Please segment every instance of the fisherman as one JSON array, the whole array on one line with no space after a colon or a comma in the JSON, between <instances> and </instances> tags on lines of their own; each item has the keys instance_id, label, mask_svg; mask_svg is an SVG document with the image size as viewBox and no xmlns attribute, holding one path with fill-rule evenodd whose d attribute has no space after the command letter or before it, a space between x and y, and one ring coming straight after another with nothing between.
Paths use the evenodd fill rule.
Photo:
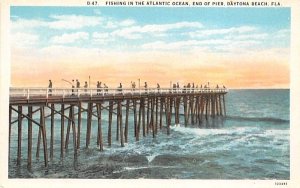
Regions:
<instances>
[{"instance_id":1,"label":"fisherman","mask_svg":"<svg viewBox=\"0 0 300 188\"><path fill-rule=\"evenodd\" d=\"M147 93L147 89L148 91L147 87L148 89L147 82L145 82L144 87L145 89L145 93Z\"/></svg>"},{"instance_id":2,"label":"fisherman","mask_svg":"<svg viewBox=\"0 0 300 188\"><path fill-rule=\"evenodd\" d=\"M176 93L176 87L177 87L175 83L173 85L172 93Z\"/></svg>"},{"instance_id":3,"label":"fisherman","mask_svg":"<svg viewBox=\"0 0 300 188\"><path fill-rule=\"evenodd\" d=\"M187 89L187 93L191 92L190 91L191 85L192 84L188 83L186 89Z\"/></svg>"},{"instance_id":4,"label":"fisherman","mask_svg":"<svg viewBox=\"0 0 300 188\"><path fill-rule=\"evenodd\" d=\"M108 91L108 87L104 82L104 87L105 89L104 90L107 95Z\"/></svg>"},{"instance_id":5,"label":"fisherman","mask_svg":"<svg viewBox=\"0 0 300 188\"><path fill-rule=\"evenodd\" d=\"M100 95L101 89L100 91L101 83L102 82L97 81L97 95Z\"/></svg>"},{"instance_id":6,"label":"fisherman","mask_svg":"<svg viewBox=\"0 0 300 188\"><path fill-rule=\"evenodd\" d=\"M121 82L118 88L118 92L119 90L121 94L122 92L122 84Z\"/></svg>"},{"instance_id":7,"label":"fisherman","mask_svg":"<svg viewBox=\"0 0 300 188\"><path fill-rule=\"evenodd\" d=\"M49 91L48 89L49 93L49 96L53 95L52 94L52 82L53 81L49 80L49 86L48 84Z\"/></svg>"},{"instance_id":8,"label":"fisherman","mask_svg":"<svg viewBox=\"0 0 300 188\"><path fill-rule=\"evenodd\" d=\"M84 90L86 95L87 93L87 91L88 85L86 80L85 83L84 87L85 89Z\"/></svg>"},{"instance_id":9,"label":"fisherman","mask_svg":"<svg viewBox=\"0 0 300 188\"><path fill-rule=\"evenodd\" d=\"M76 89L77 93L79 92L78 88L80 88L80 81L79 83L78 79L76 79L76 85L77 91Z\"/></svg>"},{"instance_id":10,"label":"fisherman","mask_svg":"<svg viewBox=\"0 0 300 188\"><path fill-rule=\"evenodd\" d=\"M80 81L79 83L78 79L76 79L76 87L79 88L80 88Z\"/></svg>"},{"instance_id":11,"label":"fisherman","mask_svg":"<svg viewBox=\"0 0 300 188\"><path fill-rule=\"evenodd\" d=\"M192 87L192 92L194 92L195 86L193 82Z\"/></svg>"},{"instance_id":12,"label":"fisherman","mask_svg":"<svg viewBox=\"0 0 300 188\"><path fill-rule=\"evenodd\" d=\"M159 94L160 92L160 85L161 84L157 83L157 88Z\"/></svg>"},{"instance_id":13,"label":"fisherman","mask_svg":"<svg viewBox=\"0 0 300 188\"><path fill-rule=\"evenodd\" d=\"M133 81L132 87L135 92L136 85L135 81L134 83Z\"/></svg>"}]
</instances>

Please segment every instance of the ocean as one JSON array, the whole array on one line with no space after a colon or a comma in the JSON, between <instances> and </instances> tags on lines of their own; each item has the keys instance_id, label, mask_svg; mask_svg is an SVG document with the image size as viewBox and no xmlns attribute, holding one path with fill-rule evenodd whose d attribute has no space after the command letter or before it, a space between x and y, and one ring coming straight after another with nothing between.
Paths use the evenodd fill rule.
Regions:
<instances>
[{"instance_id":1,"label":"ocean","mask_svg":"<svg viewBox=\"0 0 300 188\"><path fill-rule=\"evenodd\" d=\"M49 161L49 167L45 170L43 159L43 149L38 160L35 156L37 135L38 129L34 127L32 170L27 170L27 122L23 119L23 132L22 159L20 167L16 166L17 146L17 124L13 125L12 132L8 176L12 178L89 178L93 179L108 178L112 179L119 178L134 179L138 178L157 179L283 179L290 179L290 114L289 110L290 102L290 90L279 90L231 90L225 95L227 117L212 118L200 125L189 125L184 128L184 116L180 117L180 126L171 125L171 134L167 135L165 128L159 131L155 139L150 133L146 137L140 136L140 141L136 142L133 134L133 117L129 118L129 141L124 147L120 147L120 142L116 140L115 130L117 121L113 119L113 131L112 146L108 148L107 139L107 128L108 116L107 112L103 112L102 120L104 151L100 152L96 144L97 122L96 117L92 123L92 136L90 148L86 149L85 144L86 119L82 119L81 148L78 152L78 158L75 162L73 158L72 135L71 131L70 144L65 156L61 161L60 154L60 120L58 116L55 123L54 159ZM47 134L48 143L50 143L49 128L51 122L47 118L46 123L48 127ZM17 115L13 112L12 116L15 120Z\"/></svg>"}]
</instances>

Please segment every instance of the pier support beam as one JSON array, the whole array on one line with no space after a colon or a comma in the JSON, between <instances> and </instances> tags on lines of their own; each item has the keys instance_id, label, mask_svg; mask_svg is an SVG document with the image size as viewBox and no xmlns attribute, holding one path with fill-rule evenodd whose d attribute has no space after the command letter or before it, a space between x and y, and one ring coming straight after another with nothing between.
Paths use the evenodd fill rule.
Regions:
<instances>
[{"instance_id":1,"label":"pier support beam","mask_svg":"<svg viewBox=\"0 0 300 188\"><path fill-rule=\"evenodd\" d=\"M28 169L31 169L32 163L32 122L29 118L28 120L28 150L27 154L28 152L27 163L28 163L27 166ZM28 117L32 119L32 106L28 106Z\"/></svg>"},{"instance_id":2,"label":"pier support beam","mask_svg":"<svg viewBox=\"0 0 300 188\"><path fill-rule=\"evenodd\" d=\"M48 167L48 158L47 145L46 130L45 119L44 106L41 106L41 125L42 133L43 145L44 155L44 159L45 167Z\"/></svg>"},{"instance_id":3,"label":"pier support beam","mask_svg":"<svg viewBox=\"0 0 300 188\"><path fill-rule=\"evenodd\" d=\"M102 150L103 152L103 144L102 129L102 113L101 106L102 108L102 103L98 103L97 106L98 123L98 131L97 144L99 147L101 152Z\"/></svg>"},{"instance_id":4,"label":"pier support beam","mask_svg":"<svg viewBox=\"0 0 300 188\"><path fill-rule=\"evenodd\" d=\"M64 115L65 116L64 114L65 110L64 108L64 104L61 104L61 158L65 157L64 156L64 117L65 119Z\"/></svg>"},{"instance_id":5,"label":"pier support beam","mask_svg":"<svg viewBox=\"0 0 300 188\"><path fill-rule=\"evenodd\" d=\"M54 147L53 149L54 145L54 107L55 109L54 104L51 104L51 124L50 139L50 158L52 161L53 157L53 153Z\"/></svg>"},{"instance_id":6,"label":"pier support beam","mask_svg":"<svg viewBox=\"0 0 300 188\"><path fill-rule=\"evenodd\" d=\"M17 165L20 165L21 163L21 157L22 141L22 106L18 106L18 142L17 157Z\"/></svg>"},{"instance_id":7,"label":"pier support beam","mask_svg":"<svg viewBox=\"0 0 300 188\"><path fill-rule=\"evenodd\" d=\"M129 114L129 110L130 100L128 100L130 99L126 100L126 111L125 126L125 143L128 143L128 120L129 116L128 118Z\"/></svg>"}]
</instances>

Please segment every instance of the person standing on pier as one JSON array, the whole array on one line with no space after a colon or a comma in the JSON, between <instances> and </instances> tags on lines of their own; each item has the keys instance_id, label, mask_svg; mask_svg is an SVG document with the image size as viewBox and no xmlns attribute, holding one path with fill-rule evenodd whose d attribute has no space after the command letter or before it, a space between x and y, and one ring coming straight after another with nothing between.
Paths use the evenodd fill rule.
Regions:
<instances>
[{"instance_id":1,"label":"person standing on pier","mask_svg":"<svg viewBox=\"0 0 300 188\"><path fill-rule=\"evenodd\" d=\"M97 81L97 95L100 95L101 89L100 91L101 83L102 82Z\"/></svg>"},{"instance_id":2,"label":"person standing on pier","mask_svg":"<svg viewBox=\"0 0 300 188\"><path fill-rule=\"evenodd\" d=\"M161 84L157 83L157 88L159 94L160 92L160 85Z\"/></svg>"},{"instance_id":3,"label":"person standing on pier","mask_svg":"<svg viewBox=\"0 0 300 188\"><path fill-rule=\"evenodd\" d=\"M77 88L76 92L79 93L80 83L77 78L76 80L76 88Z\"/></svg>"},{"instance_id":4,"label":"person standing on pier","mask_svg":"<svg viewBox=\"0 0 300 188\"><path fill-rule=\"evenodd\" d=\"M121 82L118 88L118 90L121 94L122 92L122 84Z\"/></svg>"},{"instance_id":5,"label":"person standing on pier","mask_svg":"<svg viewBox=\"0 0 300 188\"><path fill-rule=\"evenodd\" d=\"M104 82L104 87L105 89L104 90L107 95L108 91L108 87Z\"/></svg>"},{"instance_id":6,"label":"person standing on pier","mask_svg":"<svg viewBox=\"0 0 300 188\"><path fill-rule=\"evenodd\" d=\"M148 89L146 88L148 88L147 83L146 81L144 87L145 88L145 92L146 94Z\"/></svg>"},{"instance_id":7,"label":"person standing on pier","mask_svg":"<svg viewBox=\"0 0 300 188\"><path fill-rule=\"evenodd\" d=\"M84 91L86 95L87 94L87 90L88 86L87 81L85 81L84 89L85 87Z\"/></svg>"},{"instance_id":8,"label":"person standing on pier","mask_svg":"<svg viewBox=\"0 0 300 188\"><path fill-rule=\"evenodd\" d=\"M48 84L49 91L48 89L49 93L49 96L53 95L52 94L52 82L53 81L49 80L49 86Z\"/></svg>"},{"instance_id":9,"label":"person standing on pier","mask_svg":"<svg viewBox=\"0 0 300 188\"><path fill-rule=\"evenodd\" d=\"M195 86L193 82L192 87L192 92L194 92Z\"/></svg>"},{"instance_id":10,"label":"person standing on pier","mask_svg":"<svg viewBox=\"0 0 300 188\"><path fill-rule=\"evenodd\" d=\"M135 91L136 85L135 81L134 83L133 81L132 86L133 91Z\"/></svg>"},{"instance_id":11,"label":"person standing on pier","mask_svg":"<svg viewBox=\"0 0 300 188\"><path fill-rule=\"evenodd\" d=\"M172 93L175 92L176 94L176 87L177 87L175 83L173 85Z\"/></svg>"}]
</instances>

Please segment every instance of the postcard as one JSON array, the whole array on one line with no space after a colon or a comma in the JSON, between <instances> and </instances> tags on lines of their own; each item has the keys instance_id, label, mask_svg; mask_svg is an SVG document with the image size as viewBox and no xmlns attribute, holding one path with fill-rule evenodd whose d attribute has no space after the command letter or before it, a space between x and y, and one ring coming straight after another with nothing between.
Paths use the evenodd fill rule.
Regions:
<instances>
[{"instance_id":1,"label":"postcard","mask_svg":"<svg viewBox=\"0 0 300 188\"><path fill-rule=\"evenodd\" d=\"M295 1L206 1L202 0L174 1L109 0L105 1L92 0L40 2L32 0L28 2L16 1L5 1L1 3L1 120L3 127L1 134L1 187L16 187L27 183L34 187L59 185L72 187L91 186L117 186L208 187L296 187L299 183L299 135L299 72L299 3Z\"/></svg>"}]
</instances>

